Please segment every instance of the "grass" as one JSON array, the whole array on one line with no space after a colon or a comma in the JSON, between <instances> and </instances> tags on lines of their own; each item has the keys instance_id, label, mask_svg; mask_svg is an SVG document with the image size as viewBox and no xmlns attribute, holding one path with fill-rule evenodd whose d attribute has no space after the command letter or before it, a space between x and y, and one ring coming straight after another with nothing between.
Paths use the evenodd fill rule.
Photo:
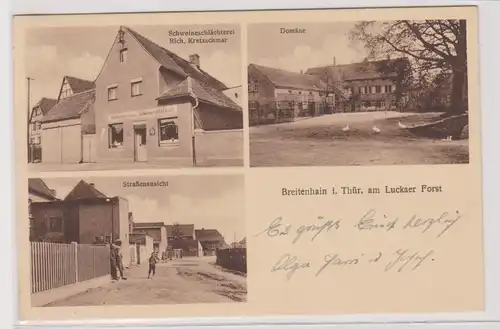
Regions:
<instances>
[{"instance_id":1,"label":"grass","mask_svg":"<svg viewBox=\"0 0 500 329\"><path fill-rule=\"evenodd\" d=\"M411 114L375 112L377 113L361 113L335 114L289 123L255 127L250 128L250 163L252 167L265 166L337 166L360 165L392 165L469 163L468 140L448 141L417 137L409 132L398 127L398 120L408 126L438 120L440 113ZM349 123L350 131L346 134L342 130ZM374 125L381 130L377 135L373 130Z\"/></svg>"}]
</instances>

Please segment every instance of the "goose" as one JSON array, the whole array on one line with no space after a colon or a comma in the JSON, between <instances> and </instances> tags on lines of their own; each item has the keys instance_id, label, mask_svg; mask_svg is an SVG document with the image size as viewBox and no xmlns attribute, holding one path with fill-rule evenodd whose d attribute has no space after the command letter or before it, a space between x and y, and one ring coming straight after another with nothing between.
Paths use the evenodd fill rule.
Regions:
<instances>
[{"instance_id":1,"label":"goose","mask_svg":"<svg viewBox=\"0 0 500 329\"><path fill-rule=\"evenodd\" d=\"M442 141L452 141L452 136L447 136L446 138L442 139Z\"/></svg>"},{"instance_id":2,"label":"goose","mask_svg":"<svg viewBox=\"0 0 500 329\"><path fill-rule=\"evenodd\" d=\"M401 123L401 121L398 121L398 124L399 128L404 129L409 128L407 126Z\"/></svg>"},{"instance_id":3,"label":"goose","mask_svg":"<svg viewBox=\"0 0 500 329\"><path fill-rule=\"evenodd\" d=\"M373 126L372 130L374 131L372 132L378 133L382 132L381 131L378 127L374 126Z\"/></svg>"},{"instance_id":4,"label":"goose","mask_svg":"<svg viewBox=\"0 0 500 329\"><path fill-rule=\"evenodd\" d=\"M350 128L348 123L344 128L340 129L344 132L347 132L351 129Z\"/></svg>"}]
</instances>

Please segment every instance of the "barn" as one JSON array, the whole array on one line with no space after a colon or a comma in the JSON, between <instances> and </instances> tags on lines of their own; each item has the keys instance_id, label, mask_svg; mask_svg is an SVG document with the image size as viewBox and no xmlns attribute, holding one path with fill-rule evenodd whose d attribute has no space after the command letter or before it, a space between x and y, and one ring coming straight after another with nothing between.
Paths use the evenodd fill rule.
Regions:
<instances>
[{"instance_id":1,"label":"barn","mask_svg":"<svg viewBox=\"0 0 500 329\"><path fill-rule=\"evenodd\" d=\"M52 110L45 115L42 120L42 157L44 163L71 164L86 162L92 162L95 158L95 149L93 148L95 132L94 115L93 107L95 98L95 90L91 89L68 96L59 100Z\"/></svg>"}]
</instances>

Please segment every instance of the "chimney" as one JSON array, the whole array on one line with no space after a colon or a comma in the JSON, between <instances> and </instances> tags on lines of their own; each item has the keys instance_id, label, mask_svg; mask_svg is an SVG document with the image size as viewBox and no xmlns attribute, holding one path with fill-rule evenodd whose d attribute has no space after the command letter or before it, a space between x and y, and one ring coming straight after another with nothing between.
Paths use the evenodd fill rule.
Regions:
<instances>
[{"instance_id":1,"label":"chimney","mask_svg":"<svg viewBox=\"0 0 500 329\"><path fill-rule=\"evenodd\" d=\"M95 184L94 183L90 183L89 184L91 187L95 187Z\"/></svg>"},{"instance_id":2,"label":"chimney","mask_svg":"<svg viewBox=\"0 0 500 329\"><path fill-rule=\"evenodd\" d=\"M334 55L333 60L333 65L335 68L336 64L336 58Z\"/></svg>"},{"instance_id":3,"label":"chimney","mask_svg":"<svg viewBox=\"0 0 500 329\"><path fill-rule=\"evenodd\" d=\"M200 58L198 54L193 54L189 56L189 62L193 65L194 65L198 68L200 68Z\"/></svg>"}]
</instances>

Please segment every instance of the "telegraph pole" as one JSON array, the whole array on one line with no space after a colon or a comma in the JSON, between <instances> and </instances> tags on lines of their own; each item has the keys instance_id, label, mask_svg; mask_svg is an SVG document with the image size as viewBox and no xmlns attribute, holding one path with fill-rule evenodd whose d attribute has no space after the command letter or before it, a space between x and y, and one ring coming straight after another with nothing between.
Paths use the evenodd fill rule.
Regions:
<instances>
[{"instance_id":1,"label":"telegraph pole","mask_svg":"<svg viewBox=\"0 0 500 329\"><path fill-rule=\"evenodd\" d=\"M27 81L27 107L28 112L27 119L27 145L28 157L28 161L31 162L33 161L32 157L32 153L30 141L30 127L31 107L31 101L30 103L31 93L30 89L31 81L35 79L30 77L26 77Z\"/></svg>"}]
</instances>

